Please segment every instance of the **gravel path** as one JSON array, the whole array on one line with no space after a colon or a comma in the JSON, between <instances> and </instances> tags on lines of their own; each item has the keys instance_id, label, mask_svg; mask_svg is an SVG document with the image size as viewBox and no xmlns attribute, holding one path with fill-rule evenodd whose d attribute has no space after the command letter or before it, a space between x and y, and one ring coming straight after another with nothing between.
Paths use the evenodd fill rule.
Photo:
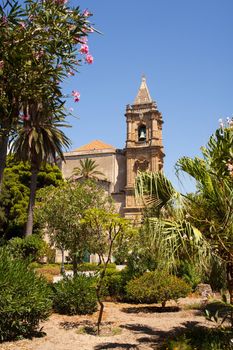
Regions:
<instances>
[{"instance_id":1,"label":"gravel path","mask_svg":"<svg viewBox=\"0 0 233 350\"><path fill-rule=\"evenodd\" d=\"M180 301L182 308L178 311L177 304L173 303L168 304L166 311L161 312L160 306L153 305L153 306L125 304L121 303L106 302L103 321L104 324L103 329L104 334L100 336L90 334L90 332L84 333L84 324L90 330L90 325L97 321L97 314L90 316L64 316L56 314L51 315L48 321L42 324L43 330L46 334L42 337L33 338L32 340L26 339L13 342L8 342L0 344L0 350L93 350L116 349L120 350L131 349L142 350L153 349L157 349L157 344L161 344L167 336L181 327L183 328L197 324L210 325L198 311L185 309L183 305L201 301L187 298ZM111 327L111 334L108 334L109 327Z\"/></svg>"}]
</instances>

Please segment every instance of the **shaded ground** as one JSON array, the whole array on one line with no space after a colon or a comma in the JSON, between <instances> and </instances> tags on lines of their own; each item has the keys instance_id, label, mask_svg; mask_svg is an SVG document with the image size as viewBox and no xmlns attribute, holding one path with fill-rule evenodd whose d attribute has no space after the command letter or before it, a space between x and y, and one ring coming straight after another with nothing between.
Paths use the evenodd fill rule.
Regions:
<instances>
[{"instance_id":1,"label":"shaded ground","mask_svg":"<svg viewBox=\"0 0 233 350\"><path fill-rule=\"evenodd\" d=\"M152 306L115 303L109 302L105 303L105 309L101 336L96 336L94 326L97 319L96 314L91 316L64 316L56 314L52 315L49 320L42 324L43 328L44 336L31 339L25 339L14 342L9 342L0 344L0 350L75 350L130 349L142 350L153 349L158 349L157 345L162 343L172 333L176 333L185 328L201 325L209 326L212 325L202 315L201 311L187 309L187 304L200 302L200 299L187 298L180 301L178 305L174 303L168 303L168 308L162 308L156 305Z\"/></svg>"}]
</instances>

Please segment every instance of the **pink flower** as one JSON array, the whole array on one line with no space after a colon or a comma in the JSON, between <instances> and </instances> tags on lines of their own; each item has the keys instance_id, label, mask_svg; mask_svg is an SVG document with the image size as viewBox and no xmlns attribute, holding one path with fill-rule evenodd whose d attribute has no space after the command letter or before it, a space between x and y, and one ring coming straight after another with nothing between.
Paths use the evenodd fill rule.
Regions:
<instances>
[{"instance_id":1,"label":"pink flower","mask_svg":"<svg viewBox=\"0 0 233 350\"><path fill-rule=\"evenodd\" d=\"M94 60L93 56L89 54L87 54L85 59L88 64L92 64Z\"/></svg>"},{"instance_id":2,"label":"pink flower","mask_svg":"<svg viewBox=\"0 0 233 350\"><path fill-rule=\"evenodd\" d=\"M4 67L4 61L2 59L0 62L0 69L2 70Z\"/></svg>"},{"instance_id":3,"label":"pink flower","mask_svg":"<svg viewBox=\"0 0 233 350\"><path fill-rule=\"evenodd\" d=\"M86 44L88 42L88 38L85 36L80 38L79 37L79 42L83 44Z\"/></svg>"},{"instance_id":4,"label":"pink flower","mask_svg":"<svg viewBox=\"0 0 233 350\"><path fill-rule=\"evenodd\" d=\"M80 53L83 54L88 54L89 53L89 49L88 45L84 44L82 46L81 44Z\"/></svg>"},{"instance_id":5,"label":"pink flower","mask_svg":"<svg viewBox=\"0 0 233 350\"><path fill-rule=\"evenodd\" d=\"M78 91L74 90L72 91L72 95L74 98L74 102L79 102L80 98L80 93Z\"/></svg>"},{"instance_id":6,"label":"pink flower","mask_svg":"<svg viewBox=\"0 0 233 350\"><path fill-rule=\"evenodd\" d=\"M87 17L91 16L91 13L86 9L85 11L84 9L83 16Z\"/></svg>"},{"instance_id":7,"label":"pink flower","mask_svg":"<svg viewBox=\"0 0 233 350\"><path fill-rule=\"evenodd\" d=\"M60 5L63 5L67 3L69 1L67 0L55 0L56 3Z\"/></svg>"},{"instance_id":8,"label":"pink flower","mask_svg":"<svg viewBox=\"0 0 233 350\"><path fill-rule=\"evenodd\" d=\"M69 109L70 112L73 112L74 110L71 106Z\"/></svg>"}]
</instances>

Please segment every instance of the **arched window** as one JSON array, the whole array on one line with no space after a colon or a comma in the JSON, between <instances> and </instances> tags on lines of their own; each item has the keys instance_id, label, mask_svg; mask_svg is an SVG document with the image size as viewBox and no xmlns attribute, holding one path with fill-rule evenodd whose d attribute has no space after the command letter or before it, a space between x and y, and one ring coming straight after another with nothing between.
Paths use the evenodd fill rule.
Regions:
<instances>
[{"instance_id":1,"label":"arched window","mask_svg":"<svg viewBox=\"0 0 233 350\"><path fill-rule=\"evenodd\" d=\"M146 141L146 126L144 125L140 125L138 129L138 141Z\"/></svg>"}]
</instances>

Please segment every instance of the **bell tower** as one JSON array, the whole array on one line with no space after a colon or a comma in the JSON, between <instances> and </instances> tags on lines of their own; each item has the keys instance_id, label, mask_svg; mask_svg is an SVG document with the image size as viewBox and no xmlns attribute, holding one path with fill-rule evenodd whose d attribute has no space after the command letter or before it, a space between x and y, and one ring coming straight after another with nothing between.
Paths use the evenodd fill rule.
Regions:
<instances>
[{"instance_id":1,"label":"bell tower","mask_svg":"<svg viewBox=\"0 0 233 350\"><path fill-rule=\"evenodd\" d=\"M145 77L142 77L140 88L133 104L126 106L126 110L127 136L125 152L126 152L126 170L125 205L124 212L126 218L131 218L136 220L141 216L140 212L141 206L136 202L134 192L135 184L135 180L138 170L158 172L163 169L163 163L164 153L162 141L162 126L163 122L161 113L158 111L156 103L152 100L147 86Z\"/></svg>"}]
</instances>

